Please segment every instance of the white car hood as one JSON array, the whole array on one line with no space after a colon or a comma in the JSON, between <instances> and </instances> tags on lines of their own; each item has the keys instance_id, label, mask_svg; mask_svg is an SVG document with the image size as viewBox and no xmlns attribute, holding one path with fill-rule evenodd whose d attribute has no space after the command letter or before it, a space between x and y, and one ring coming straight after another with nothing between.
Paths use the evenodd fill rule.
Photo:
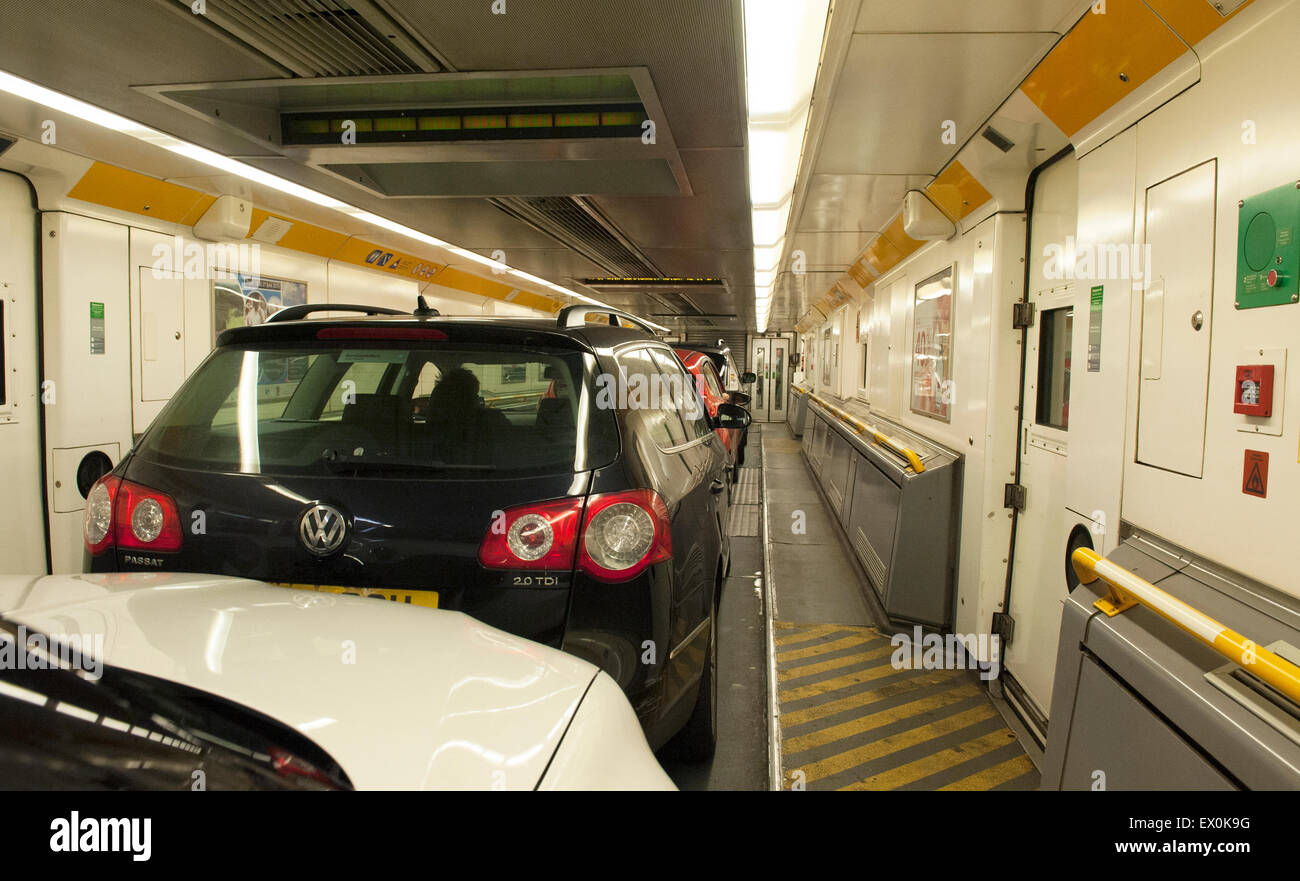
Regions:
<instances>
[{"instance_id":1,"label":"white car hood","mask_svg":"<svg viewBox=\"0 0 1300 881\"><path fill-rule=\"evenodd\" d=\"M336 759L358 789L466 788L532 789L538 782L598 670L583 660L486 626L460 613L403 606L380 600L285 589L247 580L202 575L133 573L39 577L0 576L0 614L32 630L55 635L102 634L104 663L178 682L249 706L303 732Z\"/></svg>"}]
</instances>

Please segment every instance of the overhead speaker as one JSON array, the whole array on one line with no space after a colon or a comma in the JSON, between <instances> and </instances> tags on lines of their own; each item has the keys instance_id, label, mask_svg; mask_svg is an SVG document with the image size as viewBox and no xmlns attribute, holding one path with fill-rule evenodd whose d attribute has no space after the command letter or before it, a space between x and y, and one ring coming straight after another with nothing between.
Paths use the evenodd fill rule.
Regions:
<instances>
[{"instance_id":1,"label":"overhead speaker","mask_svg":"<svg viewBox=\"0 0 1300 881\"><path fill-rule=\"evenodd\" d=\"M952 220L930 200L926 194L918 190L910 190L905 194L903 211L904 231L910 237L917 240L946 240L956 234L956 227Z\"/></svg>"},{"instance_id":2,"label":"overhead speaker","mask_svg":"<svg viewBox=\"0 0 1300 881\"><path fill-rule=\"evenodd\" d=\"M245 239L249 236L253 207L252 203L232 195L223 195L218 197L193 226L193 232L196 237L211 241L236 241Z\"/></svg>"}]
</instances>

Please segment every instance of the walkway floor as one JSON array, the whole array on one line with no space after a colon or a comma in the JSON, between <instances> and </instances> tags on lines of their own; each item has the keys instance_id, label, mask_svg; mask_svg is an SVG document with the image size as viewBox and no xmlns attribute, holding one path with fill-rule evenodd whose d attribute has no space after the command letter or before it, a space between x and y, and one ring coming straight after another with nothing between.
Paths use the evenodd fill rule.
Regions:
<instances>
[{"instance_id":1,"label":"walkway floor","mask_svg":"<svg viewBox=\"0 0 1300 881\"><path fill-rule=\"evenodd\" d=\"M890 640L896 629L878 618L866 595L868 587L817 487L796 440L785 425L767 425L762 435L766 514L772 571L768 583L773 594L774 642L781 778L783 788L830 789L1036 789L1040 775L1003 719L974 671L962 669L911 669L910 652L900 652Z\"/></svg>"}]
</instances>

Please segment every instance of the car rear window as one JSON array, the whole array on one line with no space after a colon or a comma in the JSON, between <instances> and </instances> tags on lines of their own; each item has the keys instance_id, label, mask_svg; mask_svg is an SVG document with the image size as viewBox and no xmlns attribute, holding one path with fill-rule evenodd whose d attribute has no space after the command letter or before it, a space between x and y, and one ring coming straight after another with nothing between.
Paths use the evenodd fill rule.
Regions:
<instances>
[{"instance_id":1,"label":"car rear window","mask_svg":"<svg viewBox=\"0 0 1300 881\"><path fill-rule=\"evenodd\" d=\"M460 478L506 472L545 473L601 467L617 456L617 427L612 413L593 406L594 357L582 352L487 345L412 345L368 341L364 345L232 346L217 350L182 387L141 440L139 455L164 464L197 469L267 474L368 473L406 477L413 473L448 473Z\"/></svg>"}]
</instances>

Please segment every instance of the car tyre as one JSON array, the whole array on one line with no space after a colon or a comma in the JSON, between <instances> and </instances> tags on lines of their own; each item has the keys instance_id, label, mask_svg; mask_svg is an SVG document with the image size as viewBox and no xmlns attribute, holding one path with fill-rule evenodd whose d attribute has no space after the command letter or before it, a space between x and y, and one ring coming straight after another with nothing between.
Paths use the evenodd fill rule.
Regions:
<instances>
[{"instance_id":1,"label":"car tyre","mask_svg":"<svg viewBox=\"0 0 1300 881\"><path fill-rule=\"evenodd\" d=\"M716 606L710 629L706 663L701 673L700 688L692 715L673 741L674 752L682 759L689 762L701 762L712 758L716 750L717 734L718 691L717 686L718 652L717 631L718 617Z\"/></svg>"}]
</instances>

